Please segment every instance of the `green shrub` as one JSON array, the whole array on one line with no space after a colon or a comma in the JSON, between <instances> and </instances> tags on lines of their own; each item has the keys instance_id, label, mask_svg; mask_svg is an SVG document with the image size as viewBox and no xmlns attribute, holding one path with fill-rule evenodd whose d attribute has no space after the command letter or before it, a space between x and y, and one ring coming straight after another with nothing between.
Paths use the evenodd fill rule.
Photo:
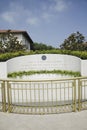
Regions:
<instances>
[{"instance_id":1,"label":"green shrub","mask_svg":"<svg viewBox=\"0 0 87 130\"><path fill-rule=\"evenodd\" d=\"M63 50L54 49L52 50L46 50L38 51L40 50L32 51L21 51L12 53L8 53L0 54L0 61L6 61L12 58L19 56L31 55L36 54L63 54L76 56L82 59L87 59L87 52L85 51L77 51Z\"/></svg>"},{"instance_id":2,"label":"green shrub","mask_svg":"<svg viewBox=\"0 0 87 130\"><path fill-rule=\"evenodd\" d=\"M42 70L40 71L22 71L10 73L9 72L8 77L12 78L16 78L17 76L20 77L24 76L24 75L28 76L26 75L40 74L57 74L66 75L70 75L76 77L77 77L81 76L80 72L75 72L69 71L63 70L65 71L59 70L54 70L50 71L46 70Z\"/></svg>"}]
</instances>

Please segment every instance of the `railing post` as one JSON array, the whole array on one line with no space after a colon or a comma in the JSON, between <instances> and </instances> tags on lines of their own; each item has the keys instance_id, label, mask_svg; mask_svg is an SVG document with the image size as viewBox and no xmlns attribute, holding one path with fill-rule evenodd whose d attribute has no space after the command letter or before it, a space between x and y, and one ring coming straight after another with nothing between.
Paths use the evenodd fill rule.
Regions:
<instances>
[{"instance_id":1,"label":"railing post","mask_svg":"<svg viewBox=\"0 0 87 130\"><path fill-rule=\"evenodd\" d=\"M73 87L74 91L73 89L74 95L73 93L74 97L73 101L74 99L73 104L73 111L76 112L76 80L74 78Z\"/></svg>"},{"instance_id":2,"label":"railing post","mask_svg":"<svg viewBox=\"0 0 87 130\"><path fill-rule=\"evenodd\" d=\"M8 111L10 114L11 110L11 105L10 92L10 88L11 90L10 85L8 80L7 85L7 91L8 103Z\"/></svg>"},{"instance_id":3,"label":"railing post","mask_svg":"<svg viewBox=\"0 0 87 130\"><path fill-rule=\"evenodd\" d=\"M81 109L81 82L78 78L78 111L82 110Z\"/></svg>"},{"instance_id":4,"label":"railing post","mask_svg":"<svg viewBox=\"0 0 87 130\"><path fill-rule=\"evenodd\" d=\"M6 90L5 92L6 86L5 85L5 81L3 81L2 86L2 111L5 112L6 112Z\"/></svg>"}]
</instances>

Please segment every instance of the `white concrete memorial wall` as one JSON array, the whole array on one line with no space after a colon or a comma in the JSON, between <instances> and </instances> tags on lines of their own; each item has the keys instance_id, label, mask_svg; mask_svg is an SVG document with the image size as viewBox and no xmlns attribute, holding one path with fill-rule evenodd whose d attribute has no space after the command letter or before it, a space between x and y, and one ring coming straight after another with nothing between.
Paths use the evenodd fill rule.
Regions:
<instances>
[{"instance_id":1,"label":"white concrete memorial wall","mask_svg":"<svg viewBox=\"0 0 87 130\"><path fill-rule=\"evenodd\" d=\"M79 58L75 56L68 55L56 54L37 54L35 55L31 55L16 57L9 60L5 62L0 62L0 78L6 78L7 74L9 73L23 71L41 70L64 70L76 72L78 71L81 72L82 76L87 76L87 70L86 68L87 64L87 60L82 60Z\"/></svg>"},{"instance_id":2,"label":"white concrete memorial wall","mask_svg":"<svg viewBox=\"0 0 87 130\"><path fill-rule=\"evenodd\" d=\"M80 71L81 69L81 60L79 58L72 56L67 55L53 54L37 54L39 55L35 55L23 56L11 59L7 61L7 72L9 73L17 71L22 71L37 70L63 70L76 71Z\"/></svg>"},{"instance_id":3,"label":"white concrete memorial wall","mask_svg":"<svg viewBox=\"0 0 87 130\"><path fill-rule=\"evenodd\" d=\"M7 78L7 62L0 62L0 78Z\"/></svg>"}]
</instances>

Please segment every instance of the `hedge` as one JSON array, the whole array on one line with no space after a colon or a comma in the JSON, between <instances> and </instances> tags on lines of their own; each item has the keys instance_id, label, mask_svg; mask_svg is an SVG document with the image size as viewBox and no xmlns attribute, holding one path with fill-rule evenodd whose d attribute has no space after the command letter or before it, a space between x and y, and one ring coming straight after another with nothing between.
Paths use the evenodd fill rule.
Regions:
<instances>
[{"instance_id":1,"label":"hedge","mask_svg":"<svg viewBox=\"0 0 87 130\"><path fill-rule=\"evenodd\" d=\"M62 50L55 49L53 50L49 50L37 51L39 50L33 51L21 51L12 53L8 53L0 54L0 61L3 62L1 61L6 61L12 58L19 56L31 55L36 54L64 54L76 56L82 59L87 59L87 52L85 51L76 51Z\"/></svg>"}]
</instances>

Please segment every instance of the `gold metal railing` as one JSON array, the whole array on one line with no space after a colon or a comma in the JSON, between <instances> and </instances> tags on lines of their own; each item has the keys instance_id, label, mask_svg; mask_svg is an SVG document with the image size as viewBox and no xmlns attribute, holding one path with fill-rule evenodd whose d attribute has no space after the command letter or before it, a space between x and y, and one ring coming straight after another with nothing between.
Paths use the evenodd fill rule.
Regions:
<instances>
[{"instance_id":1,"label":"gold metal railing","mask_svg":"<svg viewBox=\"0 0 87 130\"><path fill-rule=\"evenodd\" d=\"M79 104L78 109L79 111L85 109L87 109L87 79L83 78L84 79L80 79L78 80L79 84L78 89L79 94L77 95L79 96L78 99L79 101L78 106Z\"/></svg>"},{"instance_id":2,"label":"gold metal railing","mask_svg":"<svg viewBox=\"0 0 87 130\"><path fill-rule=\"evenodd\" d=\"M51 113L55 113L71 111L76 111L75 102L75 81L71 80L67 80L69 81L35 81L27 82L29 81L23 82L8 82L8 108L9 112L14 112L19 113L19 109L20 111L20 113L33 113L40 114Z\"/></svg>"},{"instance_id":3,"label":"gold metal railing","mask_svg":"<svg viewBox=\"0 0 87 130\"><path fill-rule=\"evenodd\" d=\"M44 114L55 113L68 112L75 111L79 110L79 111L83 109L87 109L87 79L86 77L84 78L75 78L56 80L40 80L36 81L34 80L30 81L20 80L0 80L0 110L5 112L6 111L15 113L19 113L36 114Z\"/></svg>"},{"instance_id":4,"label":"gold metal railing","mask_svg":"<svg viewBox=\"0 0 87 130\"><path fill-rule=\"evenodd\" d=\"M5 81L0 81L0 111L1 111L5 112L6 110L6 99L5 86Z\"/></svg>"}]
</instances>

